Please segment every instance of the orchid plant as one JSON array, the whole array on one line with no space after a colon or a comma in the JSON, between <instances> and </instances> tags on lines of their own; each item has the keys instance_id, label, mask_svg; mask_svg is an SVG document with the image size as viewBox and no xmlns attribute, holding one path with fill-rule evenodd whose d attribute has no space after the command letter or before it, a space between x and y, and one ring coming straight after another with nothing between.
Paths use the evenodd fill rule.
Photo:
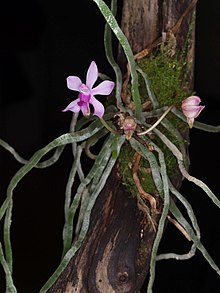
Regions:
<instances>
[{"instance_id":1,"label":"orchid plant","mask_svg":"<svg viewBox=\"0 0 220 293\"><path fill-rule=\"evenodd\" d=\"M17 292L12 276L13 262L12 246L10 236L10 230L13 205L13 194L14 190L24 176L34 168L45 168L52 165L58 160L66 145L71 144L74 156L74 161L69 176L66 189L64 210L65 214L65 224L63 230L63 253L60 265L41 289L39 293L46 293L61 274L84 240L89 227L91 212L96 200L103 188L117 160L125 142L149 163L156 188L163 201L163 208L156 231L156 236L152 250L150 268L150 277L148 287L148 293L152 292L155 275L155 269L156 261L169 258L180 259L188 259L195 254L196 248L200 251L213 269L220 275L220 270L201 242L200 231L195 215L190 204L182 194L173 186L168 175L166 163L162 149L149 134L155 134L171 152L175 158L182 176L200 187L220 209L220 201L204 182L188 174L188 162L184 140L179 132L172 123L169 117L173 116L192 127L215 133L220 132L220 126L212 126L194 121L205 107L199 105L201 101L199 97L193 95L185 98L180 104L161 106L155 94L152 89L147 75L134 59L130 45L115 19L116 1L112 0L111 11L103 0L93 0L106 20L105 37L106 55L115 73L116 81L104 80L98 85L94 86L99 76L97 65L93 60L88 68L85 84L76 76L68 76L67 81L67 87L71 90L79 93L78 97L69 104L62 112L73 111L73 116L69 132L60 136L38 151L28 160L23 159L15 150L4 141L0 140L1 146L7 150L23 165L10 181L5 199L0 209L0 220L4 220L4 249L0 242L0 261L5 273L6 283L6 292L13 293ZM158 247L162 237L165 223L170 211L192 242L191 250L187 254L181 255L172 253L157 255ZM114 59L110 45L112 31L124 50L130 70L131 78L131 95L133 108L122 100L122 74L120 68ZM139 76L144 80L151 107L143 111L139 90ZM94 159L94 164L86 176L81 165L81 156L83 149L90 158ZM106 96L110 94L115 97L115 102L106 108L94 95ZM94 156L90 151L90 147L98 142L102 136L106 138L98 155ZM74 229L72 223L81 202L76 229L78 236L73 245ZM189 220L184 217L171 195L181 202L188 214ZM76 194L72 198L72 188L77 172L80 182ZM172 133L178 141L177 145L161 130L160 125L164 127L168 133ZM153 196L148 199L151 211L156 211L156 203ZM40 161L50 150L55 150L51 158ZM116 127L112 120L117 117L119 122ZM90 104L93 108L93 115L91 115ZM83 115L79 118L80 110Z\"/></svg>"}]
</instances>

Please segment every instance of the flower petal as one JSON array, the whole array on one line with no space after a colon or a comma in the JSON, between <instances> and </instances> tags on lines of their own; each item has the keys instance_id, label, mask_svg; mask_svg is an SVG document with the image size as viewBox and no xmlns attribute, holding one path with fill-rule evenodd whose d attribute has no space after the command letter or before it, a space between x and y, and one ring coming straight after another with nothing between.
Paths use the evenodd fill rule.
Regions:
<instances>
[{"instance_id":1,"label":"flower petal","mask_svg":"<svg viewBox=\"0 0 220 293\"><path fill-rule=\"evenodd\" d=\"M93 96L91 96L90 103L93 105L94 109L94 115L98 116L100 119L104 114L105 110L104 107L101 102L100 102Z\"/></svg>"},{"instance_id":2,"label":"flower petal","mask_svg":"<svg viewBox=\"0 0 220 293\"><path fill-rule=\"evenodd\" d=\"M69 110L70 111L75 112L73 113L78 113L80 110L81 109L79 105L78 106L78 102L81 100L79 98L73 101L63 110L61 111L65 112Z\"/></svg>"},{"instance_id":3,"label":"flower petal","mask_svg":"<svg viewBox=\"0 0 220 293\"><path fill-rule=\"evenodd\" d=\"M114 87L115 83L111 81L106 81L108 80L101 82L99 85L92 89L90 93L92 94L90 95L97 95L95 94L105 95L109 95L112 91Z\"/></svg>"},{"instance_id":4,"label":"flower petal","mask_svg":"<svg viewBox=\"0 0 220 293\"><path fill-rule=\"evenodd\" d=\"M86 79L86 84L91 90L98 77L98 71L96 63L93 61L92 61L88 69Z\"/></svg>"},{"instance_id":5,"label":"flower petal","mask_svg":"<svg viewBox=\"0 0 220 293\"><path fill-rule=\"evenodd\" d=\"M200 97L196 96L191 96L187 98L182 102L182 106L184 107L186 105L191 106L189 105L195 106L199 105L201 101Z\"/></svg>"},{"instance_id":6,"label":"flower petal","mask_svg":"<svg viewBox=\"0 0 220 293\"><path fill-rule=\"evenodd\" d=\"M206 106L187 106L189 105L182 107L183 114L188 118L197 118L198 116L204 108Z\"/></svg>"},{"instance_id":7,"label":"flower petal","mask_svg":"<svg viewBox=\"0 0 220 293\"><path fill-rule=\"evenodd\" d=\"M79 89L82 84L82 82L80 78L76 76L70 76L68 77L67 78L67 87L72 90L80 92L79 91Z\"/></svg>"}]
</instances>

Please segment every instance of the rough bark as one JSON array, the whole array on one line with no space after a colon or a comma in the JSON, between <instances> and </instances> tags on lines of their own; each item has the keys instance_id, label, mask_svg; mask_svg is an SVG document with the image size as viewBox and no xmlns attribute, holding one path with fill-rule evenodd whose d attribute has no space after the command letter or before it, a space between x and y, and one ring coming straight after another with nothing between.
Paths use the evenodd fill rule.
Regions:
<instances>
[{"instance_id":1,"label":"rough bark","mask_svg":"<svg viewBox=\"0 0 220 293\"><path fill-rule=\"evenodd\" d=\"M108 180L104 189L99 196L92 213L89 231L83 244L49 292L69 292L91 292L89 293L128 292L133 293L139 291L146 277L148 271L151 251L155 235L155 232L152 227L147 218L138 207L136 198L132 197L125 188L117 164L114 168L111 175ZM196 1L188 0L181 1L161 0L130 0L124 2L122 20L122 28L129 40L131 44L134 54L146 48L153 48L161 42L161 36L163 32L167 32L174 28L173 32L176 38L176 48L180 49L184 41L189 38L191 45L191 51L189 63L192 68L193 61L193 37L188 35L188 31L192 13ZM125 61L123 53L119 49L119 61L125 69ZM176 186L179 187L182 179L178 173L174 180ZM191 86L192 82L192 74L188 78ZM160 211L162 206L161 201L157 209ZM159 213L156 219L157 223L160 217Z\"/></svg>"},{"instance_id":2,"label":"rough bark","mask_svg":"<svg viewBox=\"0 0 220 293\"><path fill-rule=\"evenodd\" d=\"M166 0L137 0L139 1L132 0L123 2L122 16L121 27L129 41L134 55L146 48L150 51L161 43L163 34L168 32L173 31L176 38L176 46L180 51L187 37L191 39L191 60L187 61L192 64L191 68L193 73L194 50L194 35L188 36L189 25L191 20L192 13L195 9L197 0L182 0L178 1ZM126 69L126 60L122 48L119 47L118 59L122 69ZM193 87L193 74L189 78L190 86Z\"/></svg>"},{"instance_id":3,"label":"rough bark","mask_svg":"<svg viewBox=\"0 0 220 293\"><path fill-rule=\"evenodd\" d=\"M134 53L135 54L147 47L154 42L159 39L160 39L163 32L167 32L173 28L179 21L183 21L179 27L179 30L175 32L179 38L185 39L187 33L191 15L192 9L194 8L197 1L195 0L181 0L179 1L163 0L154 1L150 0L142 0L134 1L124 1L122 13L122 18L121 27L123 31L129 40L131 46ZM181 47L180 39L178 43Z\"/></svg>"},{"instance_id":4,"label":"rough bark","mask_svg":"<svg viewBox=\"0 0 220 293\"><path fill-rule=\"evenodd\" d=\"M136 292L136 290L143 281L147 272L147 266L145 257L146 253L150 254L151 246L147 243L152 241L152 237L154 237L154 232L148 224L145 218L138 208L136 198L131 198L130 194L125 190L123 185L116 166L107 182L104 190L100 195L92 212L91 219L90 229L85 241L75 257L71 261L56 284L49 292L95 292ZM143 229L147 229L148 233L144 234ZM146 265L143 270L143 263Z\"/></svg>"}]
</instances>

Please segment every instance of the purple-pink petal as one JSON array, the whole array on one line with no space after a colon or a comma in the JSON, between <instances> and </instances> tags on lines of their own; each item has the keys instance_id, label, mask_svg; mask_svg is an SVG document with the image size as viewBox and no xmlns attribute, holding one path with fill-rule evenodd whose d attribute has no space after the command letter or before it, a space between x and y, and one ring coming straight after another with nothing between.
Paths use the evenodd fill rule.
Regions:
<instances>
[{"instance_id":1,"label":"purple-pink petal","mask_svg":"<svg viewBox=\"0 0 220 293\"><path fill-rule=\"evenodd\" d=\"M104 115L104 111L105 111L104 107L101 102L100 102L93 96L91 96L90 102L93 106L94 110L94 115L98 116L100 118Z\"/></svg>"},{"instance_id":2,"label":"purple-pink petal","mask_svg":"<svg viewBox=\"0 0 220 293\"><path fill-rule=\"evenodd\" d=\"M73 101L63 110L62 111L64 112L69 111L73 111L71 112L77 113L79 112L81 108L78 104L80 101L79 97L78 99L77 99Z\"/></svg>"},{"instance_id":3,"label":"purple-pink petal","mask_svg":"<svg viewBox=\"0 0 220 293\"><path fill-rule=\"evenodd\" d=\"M184 105L191 106L197 106L199 105L201 101L200 97L196 96L191 96L187 98L182 102L182 107L186 106Z\"/></svg>"},{"instance_id":4,"label":"purple-pink petal","mask_svg":"<svg viewBox=\"0 0 220 293\"><path fill-rule=\"evenodd\" d=\"M98 69L96 63L93 61L92 61L88 69L86 79L86 84L88 88L92 89L92 88L98 77Z\"/></svg>"},{"instance_id":5,"label":"purple-pink petal","mask_svg":"<svg viewBox=\"0 0 220 293\"><path fill-rule=\"evenodd\" d=\"M81 87L82 82L80 78L76 76L70 76L68 77L67 78L67 87L72 90L77 91L79 91L80 85Z\"/></svg>"},{"instance_id":6,"label":"purple-pink petal","mask_svg":"<svg viewBox=\"0 0 220 293\"><path fill-rule=\"evenodd\" d=\"M94 95L98 94L103 95L109 95L112 91L114 87L115 83L111 81L106 81L108 80L101 82L100 84L91 90L91 94Z\"/></svg>"},{"instance_id":7,"label":"purple-pink petal","mask_svg":"<svg viewBox=\"0 0 220 293\"><path fill-rule=\"evenodd\" d=\"M188 106L183 107L182 110L185 116L189 118L194 118L198 117L198 116L202 110L205 106L190 106L186 105Z\"/></svg>"}]
</instances>

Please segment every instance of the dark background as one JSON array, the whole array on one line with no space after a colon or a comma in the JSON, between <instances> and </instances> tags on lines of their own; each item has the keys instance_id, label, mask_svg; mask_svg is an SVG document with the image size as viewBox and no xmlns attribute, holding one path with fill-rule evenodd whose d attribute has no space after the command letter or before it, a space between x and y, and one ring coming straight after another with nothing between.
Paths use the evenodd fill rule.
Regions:
<instances>
[{"instance_id":1,"label":"dark background","mask_svg":"<svg viewBox=\"0 0 220 293\"><path fill-rule=\"evenodd\" d=\"M0 54L0 136L16 149L18 153L27 158L56 137L68 131L71 116L70 112L64 113L60 111L76 96L66 88L66 76L75 74L83 79L91 60L96 60L99 71L115 77L105 57L103 41L104 20L92 0L70 1L33 1L6 2L0 10L0 33L1 37ZM14 196L14 209L12 227L12 238L14 257L14 278L19 293L36 293L54 271L59 262L62 246L63 209L65 186L72 161L71 151L68 147L57 164L45 170L34 170L23 179L16 188ZM207 1L200 0L197 7L195 83L195 91L202 99L202 104L206 106L198 121L216 125L220 123L219 69L220 65L220 40L219 36L220 26L219 11L220 5L218 0ZM209 266L198 251L192 260L180 262L174 261L163 261L158 264L154 293L173 292L195 293L200 292L217 292L220 288L220 278ZM219 153L220 145L219 134L211 134L192 128L190 149L191 159L191 174L205 182L219 198ZM182 191L194 208L202 233L202 242L220 267L220 238L219 234L220 212L202 190L184 181ZM20 166L6 151L0 148L0 201L3 201L8 183ZM169 225L160 248L161 253L175 251L185 253L190 246L176 229ZM0 292L4 292L4 276L0 268Z\"/></svg>"}]
</instances>

